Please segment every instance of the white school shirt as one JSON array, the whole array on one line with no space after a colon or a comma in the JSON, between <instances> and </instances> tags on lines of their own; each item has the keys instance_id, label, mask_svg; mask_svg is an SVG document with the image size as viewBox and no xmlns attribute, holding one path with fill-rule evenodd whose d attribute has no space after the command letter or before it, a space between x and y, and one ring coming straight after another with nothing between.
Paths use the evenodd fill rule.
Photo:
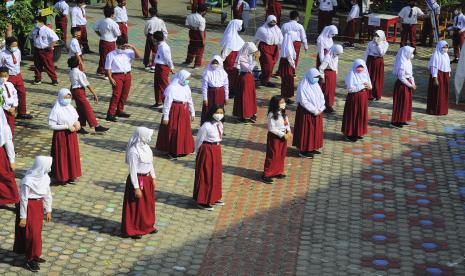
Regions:
<instances>
[{"instance_id":1,"label":"white school shirt","mask_svg":"<svg viewBox=\"0 0 465 276\"><path fill-rule=\"evenodd\" d=\"M204 17L203 17L198 13L194 13L189 15L186 17L185 25L199 30L200 31L205 31L206 25L206 21Z\"/></svg>"},{"instance_id":2,"label":"white school shirt","mask_svg":"<svg viewBox=\"0 0 465 276\"><path fill-rule=\"evenodd\" d=\"M159 45L157 50L157 54L155 60L155 64L162 64L167 66L171 69L175 68L171 57L171 50L169 45L164 41L162 41Z\"/></svg>"},{"instance_id":3,"label":"white school shirt","mask_svg":"<svg viewBox=\"0 0 465 276\"><path fill-rule=\"evenodd\" d=\"M411 8L410 6L405 6L407 7L402 8L398 15L398 16L402 18L402 23L405 24L411 24L409 25L417 24L417 18L424 15L423 11L419 8L415 6L416 7ZM410 11L413 9L411 18L410 16L409 18Z\"/></svg>"},{"instance_id":4,"label":"white school shirt","mask_svg":"<svg viewBox=\"0 0 465 276\"><path fill-rule=\"evenodd\" d=\"M192 117L195 117L195 112L192 97L190 90L188 91L190 92L181 93L177 93L173 89L174 93L165 93L165 97L163 109L163 119L165 120L169 120L169 115L170 111L173 101L181 102L186 103L189 105L189 110L191 114Z\"/></svg>"},{"instance_id":5,"label":"white school shirt","mask_svg":"<svg viewBox=\"0 0 465 276\"><path fill-rule=\"evenodd\" d=\"M154 169L153 162L145 163L147 162L142 162L135 152L133 152L128 155L129 162L128 163L131 182L134 188L135 189L140 188L144 188L139 186L139 183L137 174L145 174L149 173L152 178L155 179L156 177L155 171Z\"/></svg>"},{"instance_id":6,"label":"white school shirt","mask_svg":"<svg viewBox=\"0 0 465 276\"><path fill-rule=\"evenodd\" d=\"M7 49L5 49L0 52L0 66L4 66L8 68L9 70L9 76L13 76L17 75L21 73L20 67L21 57L21 52L22 51L18 50L13 53L12 53ZM16 60L16 65L13 61L13 56L11 55L14 55Z\"/></svg>"},{"instance_id":7,"label":"white school shirt","mask_svg":"<svg viewBox=\"0 0 465 276\"><path fill-rule=\"evenodd\" d=\"M436 15L440 15L440 7L438 3L437 2L433 2L432 5L433 13ZM427 8L427 14L430 15L431 15L431 11L428 5Z\"/></svg>"},{"instance_id":8,"label":"white school shirt","mask_svg":"<svg viewBox=\"0 0 465 276\"><path fill-rule=\"evenodd\" d=\"M208 101L208 88L211 87L216 87L212 83L202 78L202 97L204 101ZM220 87L224 87L225 95L225 100L228 100L229 98L229 79L226 77L224 80L223 85Z\"/></svg>"},{"instance_id":9,"label":"white school shirt","mask_svg":"<svg viewBox=\"0 0 465 276\"><path fill-rule=\"evenodd\" d=\"M14 145L12 139L10 139L3 145L6 151L8 158L9 162L11 163L15 163L15 154Z\"/></svg>"},{"instance_id":10,"label":"white school shirt","mask_svg":"<svg viewBox=\"0 0 465 276\"><path fill-rule=\"evenodd\" d=\"M354 19L355 19L359 18L360 8L358 4L354 4L356 5L352 5L352 7L347 17L346 21L348 22Z\"/></svg>"},{"instance_id":11,"label":"white school shirt","mask_svg":"<svg viewBox=\"0 0 465 276\"><path fill-rule=\"evenodd\" d=\"M268 131L272 133L281 138L286 134L286 133L291 131L290 124L288 118L284 119L282 115L283 114L278 114L278 118L276 121L273 117L273 113L271 112L269 113L268 114Z\"/></svg>"},{"instance_id":12,"label":"white school shirt","mask_svg":"<svg viewBox=\"0 0 465 276\"><path fill-rule=\"evenodd\" d=\"M81 47L79 42L76 38L72 38L69 43L68 46L68 58L78 55L82 55L82 52Z\"/></svg>"},{"instance_id":13,"label":"white school shirt","mask_svg":"<svg viewBox=\"0 0 465 276\"><path fill-rule=\"evenodd\" d=\"M218 143L222 142L223 130L223 125L221 121L217 122L216 121L214 122L208 121L203 124L202 125L198 131L195 144L195 149L197 152L203 142Z\"/></svg>"},{"instance_id":14,"label":"white school shirt","mask_svg":"<svg viewBox=\"0 0 465 276\"><path fill-rule=\"evenodd\" d=\"M81 26L81 25L85 25L87 24L86 13L85 9L78 6L76 6L71 9L71 13L72 27Z\"/></svg>"},{"instance_id":15,"label":"white school shirt","mask_svg":"<svg viewBox=\"0 0 465 276\"><path fill-rule=\"evenodd\" d=\"M9 110L9 109L18 107L18 98L17 91L12 83L7 81L7 82L0 86L0 91L2 94L3 99L4 97L4 102L3 106L2 106L4 110Z\"/></svg>"},{"instance_id":16,"label":"white school shirt","mask_svg":"<svg viewBox=\"0 0 465 276\"><path fill-rule=\"evenodd\" d=\"M112 73L127 73L131 71L131 60L135 58L135 54L134 50L130 49L126 49L121 52L116 49L109 53L106 58L105 65L105 70L111 70Z\"/></svg>"},{"instance_id":17,"label":"white school shirt","mask_svg":"<svg viewBox=\"0 0 465 276\"><path fill-rule=\"evenodd\" d=\"M307 40L306 33L303 26L296 21L292 20L282 25L281 29L283 36L292 31L293 32L292 39L294 41L298 41L302 42L305 50L308 50L308 44Z\"/></svg>"},{"instance_id":18,"label":"white school shirt","mask_svg":"<svg viewBox=\"0 0 465 276\"><path fill-rule=\"evenodd\" d=\"M398 71L397 78L404 84L408 87L413 87L414 84L415 86L415 83L413 75L409 73L406 73L406 71L402 69ZM410 79L410 83L409 81Z\"/></svg>"},{"instance_id":19,"label":"white school shirt","mask_svg":"<svg viewBox=\"0 0 465 276\"><path fill-rule=\"evenodd\" d=\"M42 198L44 203L44 207L47 213L53 212L52 211L52 196L50 186L48 186L47 192L44 194L40 194L33 190L27 185L20 185L20 218L22 219L26 219L27 217L27 213L28 199L38 199Z\"/></svg>"},{"instance_id":20,"label":"white school shirt","mask_svg":"<svg viewBox=\"0 0 465 276\"><path fill-rule=\"evenodd\" d=\"M121 7L120 6L116 6L114 9L114 18L115 22L120 23L126 23L127 25L128 19L127 10L125 6Z\"/></svg>"},{"instance_id":21,"label":"white school shirt","mask_svg":"<svg viewBox=\"0 0 465 276\"><path fill-rule=\"evenodd\" d=\"M69 73L69 77L72 89L75 88L84 88L90 85L90 84L84 72L80 71L78 67L71 69Z\"/></svg>"},{"instance_id":22,"label":"white school shirt","mask_svg":"<svg viewBox=\"0 0 465 276\"><path fill-rule=\"evenodd\" d=\"M256 65L256 61L254 60L251 61L249 58L247 61L240 61L240 72L252 72Z\"/></svg>"},{"instance_id":23,"label":"white school shirt","mask_svg":"<svg viewBox=\"0 0 465 276\"><path fill-rule=\"evenodd\" d=\"M145 22L144 31L144 33L147 37L148 34L153 34L157 31L162 31L166 40L167 36L168 38L168 32L165 24L163 20L155 16Z\"/></svg>"},{"instance_id":24,"label":"white school shirt","mask_svg":"<svg viewBox=\"0 0 465 276\"><path fill-rule=\"evenodd\" d=\"M57 41L60 39L59 38L54 31L44 24L42 27L38 28L34 28L32 32L31 33L30 38L32 38L34 43L34 47L41 49L44 49L50 47L52 43Z\"/></svg>"},{"instance_id":25,"label":"white school shirt","mask_svg":"<svg viewBox=\"0 0 465 276\"><path fill-rule=\"evenodd\" d=\"M337 0L321 0L319 6L319 10L326 11L333 11L334 7L337 7L338 5Z\"/></svg>"},{"instance_id":26,"label":"white school shirt","mask_svg":"<svg viewBox=\"0 0 465 276\"><path fill-rule=\"evenodd\" d=\"M65 2L67 1L58 1L54 6L55 10L57 10L58 11L60 15L64 15L65 16L69 14L69 5Z\"/></svg>"},{"instance_id":27,"label":"white school shirt","mask_svg":"<svg viewBox=\"0 0 465 276\"><path fill-rule=\"evenodd\" d=\"M100 36L100 40L101 40L109 42L114 42L118 39L116 38L121 35L121 32L118 25L113 19L109 18L105 18L96 22L93 28L94 31L99 32Z\"/></svg>"},{"instance_id":28,"label":"white school shirt","mask_svg":"<svg viewBox=\"0 0 465 276\"><path fill-rule=\"evenodd\" d=\"M387 42L380 43L379 45L374 42L375 41L370 41L367 46L367 48L365 54L365 61L367 60L368 56L379 57L383 57L386 53L388 49L389 45Z\"/></svg>"},{"instance_id":29,"label":"white school shirt","mask_svg":"<svg viewBox=\"0 0 465 276\"><path fill-rule=\"evenodd\" d=\"M454 30L459 30L459 32L464 32L465 30L465 16L463 13L459 13L461 14L455 16L453 20L453 26L449 27Z\"/></svg>"}]
</instances>

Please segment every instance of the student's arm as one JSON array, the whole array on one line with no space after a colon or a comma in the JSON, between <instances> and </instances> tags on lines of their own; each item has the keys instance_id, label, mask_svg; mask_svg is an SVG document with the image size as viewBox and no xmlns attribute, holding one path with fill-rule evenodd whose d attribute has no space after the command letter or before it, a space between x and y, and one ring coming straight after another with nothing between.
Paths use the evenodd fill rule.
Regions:
<instances>
[{"instance_id":1,"label":"student's arm","mask_svg":"<svg viewBox=\"0 0 465 276\"><path fill-rule=\"evenodd\" d=\"M141 53L140 52L135 46L131 44L127 44L128 47L129 45L130 49L132 49L134 52L135 58L139 58L141 57Z\"/></svg>"},{"instance_id":2,"label":"student's arm","mask_svg":"<svg viewBox=\"0 0 465 276\"><path fill-rule=\"evenodd\" d=\"M170 110L172 103L173 99L171 95L171 93L167 94L165 89L165 98L163 106L163 124L166 125L168 124L169 120L169 116Z\"/></svg>"},{"instance_id":3,"label":"student's arm","mask_svg":"<svg viewBox=\"0 0 465 276\"><path fill-rule=\"evenodd\" d=\"M44 205L46 213L46 221L49 222L51 221L52 217L52 196L50 186L48 186L47 193L43 199L44 199Z\"/></svg>"},{"instance_id":4,"label":"student's arm","mask_svg":"<svg viewBox=\"0 0 465 276\"><path fill-rule=\"evenodd\" d=\"M91 92L94 98L94 100L95 104L99 104L97 103L99 102L97 94L92 86L89 84L86 88Z\"/></svg>"},{"instance_id":5,"label":"student's arm","mask_svg":"<svg viewBox=\"0 0 465 276\"><path fill-rule=\"evenodd\" d=\"M277 121L272 118L272 114L271 117L269 114L268 119L268 131L274 134L280 138L284 137L284 136L286 133L278 129L276 125L277 125L276 123Z\"/></svg>"},{"instance_id":6,"label":"student's arm","mask_svg":"<svg viewBox=\"0 0 465 276\"><path fill-rule=\"evenodd\" d=\"M203 103L204 105L208 105L208 83L203 77L202 80L202 87L201 85L202 95Z\"/></svg>"},{"instance_id":7,"label":"student's arm","mask_svg":"<svg viewBox=\"0 0 465 276\"><path fill-rule=\"evenodd\" d=\"M196 138L195 145L195 150L197 153L204 140L207 134L207 125L204 123L200 128L198 131Z\"/></svg>"},{"instance_id":8,"label":"student's arm","mask_svg":"<svg viewBox=\"0 0 465 276\"><path fill-rule=\"evenodd\" d=\"M227 101L229 98L229 78L225 78L224 84L223 85L225 92L225 106L227 102Z\"/></svg>"},{"instance_id":9,"label":"student's arm","mask_svg":"<svg viewBox=\"0 0 465 276\"><path fill-rule=\"evenodd\" d=\"M105 62L105 66L104 66L107 73L107 76L109 79L110 84L114 87L116 86L116 81L113 79L112 74L111 63L112 65L112 59L111 55L107 55Z\"/></svg>"},{"instance_id":10,"label":"student's arm","mask_svg":"<svg viewBox=\"0 0 465 276\"><path fill-rule=\"evenodd\" d=\"M28 198L30 190L30 187L26 185L20 185L20 222L19 226L21 227L25 227L26 226L27 216Z\"/></svg>"}]
</instances>

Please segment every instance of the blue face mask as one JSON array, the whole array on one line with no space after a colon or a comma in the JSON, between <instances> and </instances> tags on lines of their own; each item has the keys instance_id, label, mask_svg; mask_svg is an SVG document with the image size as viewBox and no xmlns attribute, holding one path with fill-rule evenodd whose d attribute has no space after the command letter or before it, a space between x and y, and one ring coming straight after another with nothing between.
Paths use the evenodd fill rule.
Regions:
<instances>
[{"instance_id":1,"label":"blue face mask","mask_svg":"<svg viewBox=\"0 0 465 276\"><path fill-rule=\"evenodd\" d=\"M189 84L189 80L184 80L183 85L184 86L190 85Z\"/></svg>"},{"instance_id":2,"label":"blue face mask","mask_svg":"<svg viewBox=\"0 0 465 276\"><path fill-rule=\"evenodd\" d=\"M70 99L60 99L59 102L62 106L66 106L70 105L72 100Z\"/></svg>"},{"instance_id":3,"label":"blue face mask","mask_svg":"<svg viewBox=\"0 0 465 276\"><path fill-rule=\"evenodd\" d=\"M12 54L13 53L19 50L19 48L17 47L13 47L9 48L9 50Z\"/></svg>"},{"instance_id":4,"label":"blue face mask","mask_svg":"<svg viewBox=\"0 0 465 276\"><path fill-rule=\"evenodd\" d=\"M308 81L312 84L314 84L318 83L319 79L320 78L313 78L310 80Z\"/></svg>"}]
</instances>

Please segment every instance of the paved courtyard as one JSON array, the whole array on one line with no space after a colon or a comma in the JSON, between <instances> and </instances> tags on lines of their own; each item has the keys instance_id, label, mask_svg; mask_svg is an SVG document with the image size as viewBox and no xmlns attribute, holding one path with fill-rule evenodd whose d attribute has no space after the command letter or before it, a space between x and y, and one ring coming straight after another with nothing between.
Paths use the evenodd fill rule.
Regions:
<instances>
[{"instance_id":1,"label":"paved courtyard","mask_svg":"<svg viewBox=\"0 0 465 276\"><path fill-rule=\"evenodd\" d=\"M86 68L91 83L99 94L101 103L93 107L102 125L111 127L110 131L102 135L92 134L79 137L83 175L75 185L53 186L53 222L45 224L43 234L43 256L49 261L41 266L43 275L331 275L465 275L465 130L464 105L452 105L449 116L436 117L425 114L425 98L427 86L426 64L433 49L420 48L414 62L418 88L415 96L412 126L396 130L389 126L392 103L392 88L395 81L390 71L399 45L391 45L386 61L385 97L380 102L370 102L369 133L364 140L356 143L344 142L340 130L345 97L344 78L353 59L363 57L364 47L346 51L341 59L335 113L324 117L325 143L322 155L312 160L298 158L296 148L288 148L287 178L268 185L260 181L265 154L267 101L272 95L279 94L279 89L259 88L257 94L259 104L258 121L255 125L236 125L231 115L232 101L228 102L223 149L223 194L226 205L211 212L197 209L191 198L194 178L194 154L172 162L161 154L155 153L154 164L158 176L156 190L156 222L159 233L136 240L120 238L121 208L127 171L124 159L126 144L135 126L144 126L155 129L154 146L162 114L148 108L154 103L153 88L153 75L144 71L140 59L133 63L133 84L127 107L132 116L111 124L104 120L111 92L110 83L95 76L98 58L95 54L85 56ZM28 108L37 117L30 121L18 121L15 142L17 153L17 179L18 183L36 155L49 155L52 133L46 126L48 113L59 89L46 82L39 86L32 86L33 72L28 70L32 61L25 61L23 68L28 90ZM182 26L187 11L183 0L163 1L159 5L160 15L167 23L170 44L177 70L181 70L187 48L187 30ZM12 253L15 215L12 208L0 209L0 275L30 275L23 267L24 257ZM142 50L145 42L139 1L131 0L128 5L130 20L129 40ZM207 65L211 56L219 52L222 33L218 14L208 14L208 43L204 57ZM310 50L302 55L296 82L300 80L304 72L315 64L316 45L311 41ZM191 83L197 115L201 109L200 78L202 70L189 70L194 74ZM69 87L65 57L58 62L60 87ZM88 6L90 25L102 17L101 6ZM91 49L97 50L97 36L91 32ZM263 10L259 7L257 25L263 20ZM193 125L194 136L199 126L199 115ZM243 38L251 42L251 30ZM292 122L296 106L290 106Z\"/></svg>"}]
</instances>

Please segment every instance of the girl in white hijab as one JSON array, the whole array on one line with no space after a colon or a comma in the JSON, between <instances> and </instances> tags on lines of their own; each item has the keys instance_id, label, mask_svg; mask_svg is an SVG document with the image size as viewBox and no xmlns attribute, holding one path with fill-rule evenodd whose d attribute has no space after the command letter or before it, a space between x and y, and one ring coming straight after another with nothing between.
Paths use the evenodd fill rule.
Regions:
<instances>
[{"instance_id":1,"label":"girl in white hijab","mask_svg":"<svg viewBox=\"0 0 465 276\"><path fill-rule=\"evenodd\" d=\"M226 105L226 103L229 97L229 83L228 76L226 72L223 68L223 61L219 55L214 55L210 63L207 67L203 73L202 78L202 95L203 101L201 125L205 121L205 117L207 114L209 107L215 104L222 106Z\"/></svg>"},{"instance_id":2,"label":"girl in white hijab","mask_svg":"<svg viewBox=\"0 0 465 276\"><path fill-rule=\"evenodd\" d=\"M325 100L320 86L318 83L322 75L315 67L305 73L304 77L300 82L297 89L297 94L296 98L297 108L295 119L294 135L293 140L293 146L296 146L299 151L299 156L306 158L313 158L315 154L320 154L321 152L317 150L323 147L323 117L322 113L325 109Z\"/></svg>"},{"instance_id":3,"label":"girl in white hijab","mask_svg":"<svg viewBox=\"0 0 465 276\"><path fill-rule=\"evenodd\" d=\"M0 206L8 204L19 203L19 196L18 189L16 185L15 174L14 170L16 169L15 160L15 152L13 142L13 138L12 133L4 112L0 110Z\"/></svg>"},{"instance_id":4,"label":"girl in white hijab","mask_svg":"<svg viewBox=\"0 0 465 276\"><path fill-rule=\"evenodd\" d=\"M266 22L262 26L257 29L254 40L255 43L258 43L258 48L260 52L260 60L261 74L260 76L261 84L268 87L275 87L275 85L269 81L272 75L273 69L279 57L279 47L283 41L283 37L282 33L280 29L277 25L277 21L276 16L272 15L268 15Z\"/></svg>"},{"instance_id":5,"label":"girl in white hijab","mask_svg":"<svg viewBox=\"0 0 465 276\"><path fill-rule=\"evenodd\" d=\"M318 35L317 42L317 62L316 64L318 69L323 60L325 55L333 45L333 37L337 35L338 34L338 30L336 26L332 25L324 27L324 28L319 36Z\"/></svg>"},{"instance_id":6,"label":"girl in white hijab","mask_svg":"<svg viewBox=\"0 0 465 276\"><path fill-rule=\"evenodd\" d=\"M156 149L167 153L170 158L174 159L180 156L184 156L194 152L194 142L191 129L191 123L195 117L195 111L193 103L191 90L189 85L189 81L192 74L185 70L181 70L175 75L168 86L165 91L165 96L163 108L163 114L161 123L157 138Z\"/></svg>"},{"instance_id":7,"label":"girl in white hijab","mask_svg":"<svg viewBox=\"0 0 465 276\"><path fill-rule=\"evenodd\" d=\"M44 213L44 208L46 212L46 221L50 222L52 218L52 196L50 186L50 178L48 174L51 170L52 162L52 157L44 156L37 156L32 167L27 172L20 185L20 207L16 214L18 227L15 228L15 233L14 252L18 254L26 254L26 268L32 271L36 272L40 270L39 263L46 262L41 258L42 248L42 228Z\"/></svg>"},{"instance_id":8,"label":"girl in white hijab","mask_svg":"<svg viewBox=\"0 0 465 276\"><path fill-rule=\"evenodd\" d=\"M436 45L436 49L430 59L428 66L431 74L428 88L427 109L427 113L433 115L448 115L448 102L450 91L450 74L451 70L448 52L449 47L446 41L442 40Z\"/></svg>"},{"instance_id":9,"label":"girl in white hijab","mask_svg":"<svg viewBox=\"0 0 465 276\"><path fill-rule=\"evenodd\" d=\"M343 52L343 46L336 44L330 48L328 52L325 56L319 68L320 73L325 76L321 80L320 85L322 89L325 99L325 107L326 105L325 113L333 113L334 111L333 107L336 90L337 75L338 69L338 63L339 57Z\"/></svg>"},{"instance_id":10,"label":"girl in white hijab","mask_svg":"<svg viewBox=\"0 0 465 276\"><path fill-rule=\"evenodd\" d=\"M293 37L297 36L296 32L289 31L285 36L280 52L280 61L278 70L281 78L281 96L285 99L286 103L290 104L294 102L290 98L294 97L294 92L295 88L294 81L296 61L296 53L293 42Z\"/></svg>"},{"instance_id":11,"label":"girl in white hijab","mask_svg":"<svg viewBox=\"0 0 465 276\"><path fill-rule=\"evenodd\" d=\"M51 174L58 183L65 184L67 183L74 184L76 179L82 175L81 170L79 146L77 131L81 128L78 118L78 114L76 110L71 104L71 93L69 89L63 88L59 90L57 99L49 115L48 121L49 127L53 132L51 155L53 159L52 170Z\"/></svg>"},{"instance_id":12,"label":"girl in white hijab","mask_svg":"<svg viewBox=\"0 0 465 276\"><path fill-rule=\"evenodd\" d=\"M240 50L243 46L245 42L240 36L239 32L242 28L243 21L238 19L234 19L229 22L226 28L224 35L220 43L222 47L221 57L224 61L224 70L227 72L229 80L229 91L231 96L234 97L235 92L234 90L236 83L237 77L239 73L235 65L236 60Z\"/></svg>"},{"instance_id":13,"label":"girl in white hijab","mask_svg":"<svg viewBox=\"0 0 465 276\"><path fill-rule=\"evenodd\" d=\"M365 59L373 87L372 92L369 96L369 100L379 100L381 99L384 83L384 58L383 58L387 51L389 46L384 31L380 30L377 30L374 35L373 41L370 41L367 46L365 53Z\"/></svg>"},{"instance_id":14,"label":"girl in white hijab","mask_svg":"<svg viewBox=\"0 0 465 276\"><path fill-rule=\"evenodd\" d=\"M150 146L151 138L153 134L153 130L145 127L137 127L134 132L127 145L125 161L129 168L129 174L126 181L126 186L123 203L121 230L123 237L130 237L134 239L140 239L142 235L150 234L158 232L154 227L155 223L155 203L154 190L156 177L153 162L153 154Z\"/></svg>"},{"instance_id":15,"label":"girl in white hijab","mask_svg":"<svg viewBox=\"0 0 465 276\"><path fill-rule=\"evenodd\" d=\"M368 132L368 96L369 92L372 88L372 86L365 62L361 59L356 59L353 63L352 67L345 79L345 83L349 93L347 95L344 109L342 126L341 130L347 140L353 142L363 138L362 136Z\"/></svg>"}]
</instances>

